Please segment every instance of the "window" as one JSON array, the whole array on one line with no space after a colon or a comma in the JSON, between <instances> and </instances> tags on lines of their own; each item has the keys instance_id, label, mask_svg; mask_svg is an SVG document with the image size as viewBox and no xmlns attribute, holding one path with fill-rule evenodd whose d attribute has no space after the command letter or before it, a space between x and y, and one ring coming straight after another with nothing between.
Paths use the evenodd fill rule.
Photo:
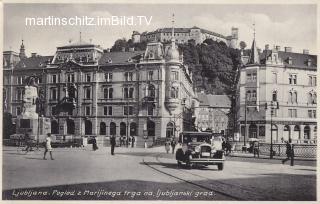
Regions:
<instances>
[{"instance_id":1,"label":"window","mask_svg":"<svg viewBox=\"0 0 320 204\"><path fill-rule=\"evenodd\" d=\"M272 75L272 82L276 84L277 82L277 73L273 72Z\"/></svg>"},{"instance_id":2,"label":"window","mask_svg":"<svg viewBox=\"0 0 320 204\"><path fill-rule=\"evenodd\" d=\"M124 115L133 115L133 106L124 106L124 110L123 108L124 112L123 111Z\"/></svg>"},{"instance_id":3,"label":"window","mask_svg":"<svg viewBox=\"0 0 320 204\"><path fill-rule=\"evenodd\" d=\"M172 71L171 74L171 79L174 80L179 80L179 72L177 71Z\"/></svg>"},{"instance_id":4,"label":"window","mask_svg":"<svg viewBox=\"0 0 320 204\"><path fill-rule=\"evenodd\" d=\"M75 78L74 74L67 74L67 81L68 83L72 83L75 82Z\"/></svg>"},{"instance_id":5,"label":"window","mask_svg":"<svg viewBox=\"0 0 320 204\"><path fill-rule=\"evenodd\" d=\"M277 91L273 91L272 96L272 101L277 101Z\"/></svg>"},{"instance_id":6,"label":"window","mask_svg":"<svg viewBox=\"0 0 320 204\"><path fill-rule=\"evenodd\" d=\"M179 97L178 93L179 95L179 88L177 87L171 87L171 98L177 98Z\"/></svg>"},{"instance_id":7,"label":"window","mask_svg":"<svg viewBox=\"0 0 320 204\"><path fill-rule=\"evenodd\" d=\"M147 114L148 116L152 116L154 113L154 109L153 105L148 105L147 110Z\"/></svg>"},{"instance_id":8,"label":"window","mask_svg":"<svg viewBox=\"0 0 320 204\"><path fill-rule=\"evenodd\" d=\"M256 99L256 91L254 90L252 92L252 96L251 98L254 102Z\"/></svg>"},{"instance_id":9,"label":"window","mask_svg":"<svg viewBox=\"0 0 320 204\"><path fill-rule=\"evenodd\" d=\"M113 73L107 73L106 72L105 77L106 82L111 82L113 78Z\"/></svg>"},{"instance_id":10,"label":"window","mask_svg":"<svg viewBox=\"0 0 320 204\"><path fill-rule=\"evenodd\" d=\"M153 71L148 71L147 80L151 80L149 81L153 80Z\"/></svg>"},{"instance_id":11,"label":"window","mask_svg":"<svg viewBox=\"0 0 320 204\"><path fill-rule=\"evenodd\" d=\"M297 103L297 92L295 91L290 91L289 93L288 102L291 103Z\"/></svg>"},{"instance_id":12,"label":"window","mask_svg":"<svg viewBox=\"0 0 320 204\"><path fill-rule=\"evenodd\" d=\"M311 76L310 74L309 78L309 82L308 85L311 86L317 86L317 80L316 76Z\"/></svg>"},{"instance_id":13,"label":"window","mask_svg":"<svg viewBox=\"0 0 320 204\"><path fill-rule=\"evenodd\" d=\"M250 90L246 92L246 95L245 100L250 101L251 99L251 91Z\"/></svg>"},{"instance_id":14,"label":"window","mask_svg":"<svg viewBox=\"0 0 320 204\"><path fill-rule=\"evenodd\" d=\"M104 109L104 115L112 116L113 114L112 106L105 106Z\"/></svg>"},{"instance_id":15,"label":"window","mask_svg":"<svg viewBox=\"0 0 320 204\"><path fill-rule=\"evenodd\" d=\"M308 103L313 104L317 104L317 97L316 93L312 92L311 91L308 95Z\"/></svg>"},{"instance_id":16,"label":"window","mask_svg":"<svg viewBox=\"0 0 320 204\"><path fill-rule=\"evenodd\" d=\"M57 91L54 87L54 89L51 89L51 100L57 100Z\"/></svg>"},{"instance_id":17,"label":"window","mask_svg":"<svg viewBox=\"0 0 320 204\"><path fill-rule=\"evenodd\" d=\"M316 118L316 110L313 110L313 118Z\"/></svg>"},{"instance_id":18,"label":"window","mask_svg":"<svg viewBox=\"0 0 320 204\"><path fill-rule=\"evenodd\" d=\"M130 88L127 87L123 89L124 95L124 97L125 99L129 98L133 98L134 88L130 87Z\"/></svg>"},{"instance_id":19,"label":"window","mask_svg":"<svg viewBox=\"0 0 320 204\"><path fill-rule=\"evenodd\" d=\"M85 90L85 99L91 99L91 88L89 87L87 87L83 90Z\"/></svg>"},{"instance_id":20,"label":"window","mask_svg":"<svg viewBox=\"0 0 320 204\"><path fill-rule=\"evenodd\" d=\"M131 72L126 72L124 73L125 79L125 81L133 81L133 73Z\"/></svg>"},{"instance_id":21,"label":"window","mask_svg":"<svg viewBox=\"0 0 320 204\"><path fill-rule=\"evenodd\" d=\"M295 74L289 74L289 84L296 85L297 83L297 75Z\"/></svg>"},{"instance_id":22,"label":"window","mask_svg":"<svg viewBox=\"0 0 320 204\"><path fill-rule=\"evenodd\" d=\"M113 97L113 88L104 88L104 98L107 99L112 99Z\"/></svg>"},{"instance_id":23,"label":"window","mask_svg":"<svg viewBox=\"0 0 320 204\"><path fill-rule=\"evenodd\" d=\"M22 85L23 83L23 76L17 76L17 83L18 85Z\"/></svg>"},{"instance_id":24,"label":"window","mask_svg":"<svg viewBox=\"0 0 320 204\"><path fill-rule=\"evenodd\" d=\"M16 100L22 100L23 96L23 91L21 89L17 89L16 98Z\"/></svg>"},{"instance_id":25,"label":"window","mask_svg":"<svg viewBox=\"0 0 320 204\"><path fill-rule=\"evenodd\" d=\"M252 73L252 81L256 82L255 81L257 80L257 74L256 73Z\"/></svg>"},{"instance_id":26,"label":"window","mask_svg":"<svg viewBox=\"0 0 320 204\"><path fill-rule=\"evenodd\" d=\"M85 77L86 81L85 79L86 82L91 82L91 75L90 74L86 74Z\"/></svg>"},{"instance_id":27,"label":"window","mask_svg":"<svg viewBox=\"0 0 320 204\"><path fill-rule=\"evenodd\" d=\"M57 75L52 75L52 83L57 83Z\"/></svg>"},{"instance_id":28,"label":"window","mask_svg":"<svg viewBox=\"0 0 320 204\"><path fill-rule=\"evenodd\" d=\"M86 116L90 116L91 114L90 106L86 106L85 109L85 114Z\"/></svg>"},{"instance_id":29,"label":"window","mask_svg":"<svg viewBox=\"0 0 320 204\"><path fill-rule=\"evenodd\" d=\"M21 107L17 107L16 110L16 115L20 115L21 113Z\"/></svg>"},{"instance_id":30,"label":"window","mask_svg":"<svg viewBox=\"0 0 320 204\"><path fill-rule=\"evenodd\" d=\"M311 118L313 117L313 113L312 110L308 110L308 117Z\"/></svg>"},{"instance_id":31,"label":"window","mask_svg":"<svg viewBox=\"0 0 320 204\"><path fill-rule=\"evenodd\" d=\"M288 109L288 116L292 118L297 118L297 109Z\"/></svg>"}]
</instances>

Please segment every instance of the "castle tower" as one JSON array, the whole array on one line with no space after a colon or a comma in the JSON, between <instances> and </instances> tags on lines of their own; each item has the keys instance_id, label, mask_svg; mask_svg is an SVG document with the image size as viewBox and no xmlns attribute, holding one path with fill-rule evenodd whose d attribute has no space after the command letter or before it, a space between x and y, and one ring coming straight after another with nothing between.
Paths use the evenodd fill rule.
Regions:
<instances>
[{"instance_id":1,"label":"castle tower","mask_svg":"<svg viewBox=\"0 0 320 204\"><path fill-rule=\"evenodd\" d=\"M180 77L180 65L181 65L179 52L176 45L174 35L174 16L173 14L172 27L172 33L171 44L167 50L166 55L166 94L165 105L171 115L172 113L176 111L179 106L180 102Z\"/></svg>"},{"instance_id":2,"label":"castle tower","mask_svg":"<svg viewBox=\"0 0 320 204\"><path fill-rule=\"evenodd\" d=\"M23 43L24 40L22 40L22 43L20 47L20 51L19 55L20 59L22 59L26 58L25 49L25 47Z\"/></svg>"},{"instance_id":3,"label":"castle tower","mask_svg":"<svg viewBox=\"0 0 320 204\"><path fill-rule=\"evenodd\" d=\"M235 49L238 48L238 33L239 29L234 27L232 27L231 30L230 43L230 47Z\"/></svg>"}]
</instances>

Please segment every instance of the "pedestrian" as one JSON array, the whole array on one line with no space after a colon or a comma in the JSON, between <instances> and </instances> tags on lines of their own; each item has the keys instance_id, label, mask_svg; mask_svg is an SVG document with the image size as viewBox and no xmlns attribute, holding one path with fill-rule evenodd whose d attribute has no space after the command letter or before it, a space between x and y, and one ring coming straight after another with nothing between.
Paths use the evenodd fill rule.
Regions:
<instances>
[{"instance_id":1,"label":"pedestrian","mask_svg":"<svg viewBox=\"0 0 320 204\"><path fill-rule=\"evenodd\" d=\"M31 142L32 144L31 139L28 133L26 133L25 136L24 141L25 139L26 149L25 150L27 154L29 151L33 151L32 150Z\"/></svg>"},{"instance_id":2,"label":"pedestrian","mask_svg":"<svg viewBox=\"0 0 320 204\"><path fill-rule=\"evenodd\" d=\"M48 133L47 135L45 149L44 155L43 159L46 160L46 153L49 152L50 154L51 160L54 160L52 154L51 139L51 133Z\"/></svg>"},{"instance_id":3,"label":"pedestrian","mask_svg":"<svg viewBox=\"0 0 320 204\"><path fill-rule=\"evenodd\" d=\"M226 153L226 142L223 138L222 146L222 150Z\"/></svg>"},{"instance_id":4,"label":"pedestrian","mask_svg":"<svg viewBox=\"0 0 320 204\"><path fill-rule=\"evenodd\" d=\"M122 137L120 135L119 140L119 144L121 148L122 142Z\"/></svg>"},{"instance_id":5,"label":"pedestrian","mask_svg":"<svg viewBox=\"0 0 320 204\"><path fill-rule=\"evenodd\" d=\"M133 137L132 135L131 143L132 149L134 147L135 139L134 135Z\"/></svg>"},{"instance_id":6,"label":"pedestrian","mask_svg":"<svg viewBox=\"0 0 320 204\"><path fill-rule=\"evenodd\" d=\"M174 154L174 151L176 146L176 142L174 138L173 138L171 142L172 154Z\"/></svg>"},{"instance_id":7,"label":"pedestrian","mask_svg":"<svg viewBox=\"0 0 320 204\"><path fill-rule=\"evenodd\" d=\"M94 137L92 141L92 145L93 151L96 151L98 148L96 138Z\"/></svg>"},{"instance_id":8,"label":"pedestrian","mask_svg":"<svg viewBox=\"0 0 320 204\"><path fill-rule=\"evenodd\" d=\"M258 141L254 141L253 144L253 153L255 158L256 156L256 154L259 159L259 142Z\"/></svg>"},{"instance_id":9,"label":"pedestrian","mask_svg":"<svg viewBox=\"0 0 320 204\"><path fill-rule=\"evenodd\" d=\"M114 155L114 151L116 143L116 140L114 135L113 134L110 138L111 150L111 155Z\"/></svg>"},{"instance_id":10,"label":"pedestrian","mask_svg":"<svg viewBox=\"0 0 320 204\"><path fill-rule=\"evenodd\" d=\"M293 166L294 160L294 155L293 146L290 138L289 141L286 142L286 153L287 157L283 160L282 159L282 164L283 164L287 161L291 159L291 166Z\"/></svg>"},{"instance_id":11,"label":"pedestrian","mask_svg":"<svg viewBox=\"0 0 320 204\"><path fill-rule=\"evenodd\" d=\"M169 153L170 149L170 141L167 140L165 144L165 147L166 153Z\"/></svg>"},{"instance_id":12,"label":"pedestrian","mask_svg":"<svg viewBox=\"0 0 320 204\"><path fill-rule=\"evenodd\" d=\"M226 147L226 155L229 155L231 153L231 149L232 147L229 141L227 141L225 145L226 145L225 149Z\"/></svg>"}]
</instances>

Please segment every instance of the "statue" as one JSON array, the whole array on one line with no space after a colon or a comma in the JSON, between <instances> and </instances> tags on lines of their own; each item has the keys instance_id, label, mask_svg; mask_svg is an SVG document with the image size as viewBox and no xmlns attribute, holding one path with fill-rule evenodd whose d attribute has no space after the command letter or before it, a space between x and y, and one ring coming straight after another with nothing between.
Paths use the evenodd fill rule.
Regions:
<instances>
[{"instance_id":1,"label":"statue","mask_svg":"<svg viewBox=\"0 0 320 204\"><path fill-rule=\"evenodd\" d=\"M23 109L22 116L28 118L38 118L38 115L36 111L36 104L38 96L37 91L37 87L38 87L35 83L35 77L33 76L29 77L26 80L25 92L23 98Z\"/></svg>"}]
</instances>

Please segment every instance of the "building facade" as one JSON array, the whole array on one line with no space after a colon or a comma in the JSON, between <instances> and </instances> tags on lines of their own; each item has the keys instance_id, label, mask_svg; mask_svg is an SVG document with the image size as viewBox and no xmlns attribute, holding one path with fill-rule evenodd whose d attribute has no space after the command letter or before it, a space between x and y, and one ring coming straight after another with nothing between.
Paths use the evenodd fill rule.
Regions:
<instances>
[{"instance_id":1,"label":"building facade","mask_svg":"<svg viewBox=\"0 0 320 204\"><path fill-rule=\"evenodd\" d=\"M146 51L112 52L104 50L99 46L90 43L80 42L59 47L54 56L40 56L34 53L31 57L21 58L17 64L7 63L4 67L4 97L6 101L4 112L10 112L15 119L21 112L25 77L32 75L38 77L39 89L45 96L45 117L51 117L51 134L59 136L71 135L76 136L107 136L111 135L122 136L136 136L137 145L147 140L177 136L181 131L193 129L194 115L194 108L197 104L196 96L193 90L193 84L190 73L187 67L183 65L182 59L173 38L172 43L165 48L161 43L148 43ZM72 98L70 107L69 102L68 98Z\"/></svg>"},{"instance_id":2,"label":"building facade","mask_svg":"<svg viewBox=\"0 0 320 204\"><path fill-rule=\"evenodd\" d=\"M208 30L199 28L195 26L191 28L175 28L174 37L176 39L176 43L182 44L188 42L188 40L194 40L196 44L201 44L204 40L209 39L220 42L221 41L225 43L230 47L234 48L238 48L238 28L232 27L230 36L225 36ZM146 32L140 33L134 30L132 36L132 41L135 43L141 42L145 42L158 41L163 43L166 42L170 42L172 38L171 28L163 28L150 32Z\"/></svg>"},{"instance_id":3,"label":"building facade","mask_svg":"<svg viewBox=\"0 0 320 204\"><path fill-rule=\"evenodd\" d=\"M196 125L200 131L211 131L214 133L222 133L228 135L231 130L229 130L230 125L229 123L233 121L230 118L231 101L229 95L215 95L202 93L198 93L199 104L198 111L198 116L196 119Z\"/></svg>"},{"instance_id":4,"label":"building facade","mask_svg":"<svg viewBox=\"0 0 320 204\"><path fill-rule=\"evenodd\" d=\"M267 44L263 52L259 53L254 39L252 46L250 56L243 56L244 64L240 69L240 75L238 87L238 102L240 111L238 113L238 124L241 130L241 139L257 138L263 141L271 142L271 137L273 142L283 142L291 139L295 142L302 143L315 143L317 139L317 79L317 59L316 55L312 55L306 50L301 53L292 52L292 48L286 46L284 51L281 51L279 46L276 46L271 50Z\"/></svg>"}]
</instances>

